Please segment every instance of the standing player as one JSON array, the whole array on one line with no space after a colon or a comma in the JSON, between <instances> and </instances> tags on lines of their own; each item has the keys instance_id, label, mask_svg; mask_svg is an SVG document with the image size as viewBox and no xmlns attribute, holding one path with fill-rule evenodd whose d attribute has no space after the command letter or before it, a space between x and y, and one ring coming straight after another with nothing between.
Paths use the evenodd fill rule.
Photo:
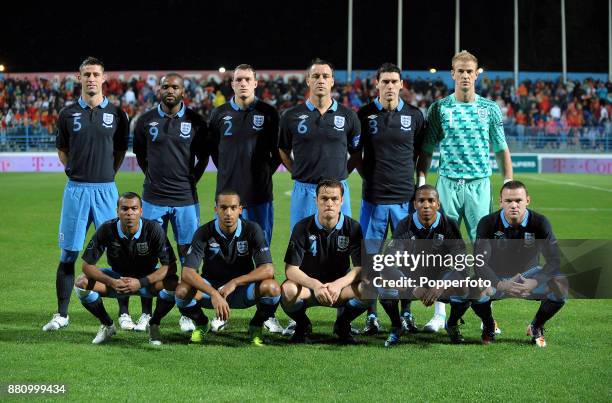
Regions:
<instances>
[{"instance_id":1,"label":"standing player","mask_svg":"<svg viewBox=\"0 0 612 403\"><path fill-rule=\"evenodd\" d=\"M526 207L531 203L525 184L519 181L510 181L503 185L500 194L500 210L482 218L478 225L474 253L485 257L485 265L476 271L482 278L489 279L497 292L492 298L498 299L504 297L518 297L541 300L540 306L527 330L533 344L539 347L545 347L544 324L550 319L563 307L567 293L567 281L560 272L560 256L556 238L546 217ZM494 334L491 330L494 324L489 301L482 304L484 329L483 339L493 340ZM538 264L541 253L547 262L543 267Z\"/></svg>"},{"instance_id":2,"label":"standing player","mask_svg":"<svg viewBox=\"0 0 612 403\"><path fill-rule=\"evenodd\" d=\"M143 217L158 221L166 231L169 221L171 222L181 261L182 262L193 236L199 225L199 208L196 184L203 174L208 161L206 146L207 126L203 119L194 111L186 107L183 102L184 90L183 77L176 73L170 73L161 78L159 92L161 101L158 107L145 113L139 118L135 129L134 142L134 150L139 164L145 175L143 198ZM143 313L134 330L145 330L151 309L150 302L147 308L143 302ZM180 321L181 331L191 331L195 327L188 318L181 317Z\"/></svg>"},{"instance_id":3,"label":"standing player","mask_svg":"<svg viewBox=\"0 0 612 403\"><path fill-rule=\"evenodd\" d=\"M140 197L136 193L128 192L121 195L117 203L117 218L108 221L98 228L82 257L83 261L83 275L76 281L75 290L84 307L101 321L101 326L92 343L99 344L106 341L116 333L114 324L104 307L101 297L118 297L122 295L141 295L150 298L157 295L156 309L148 325L150 343L154 345L162 345L159 328L160 320L174 307L174 293L178 280L176 273L176 259L165 233L156 221L141 219L142 210ZM106 251L109 268L100 269L95 265Z\"/></svg>"},{"instance_id":4,"label":"standing player","mask_svg":"<svg viewBox=\"0 0 612 403\"><path fill-rule=\"evenodd\" d=\"M121 165L127 149L129 136L127 116L122 110L110 103L103 93L103 84L106 80L103 63L96 58L88 57L80 65L77 78L81 85L81 96L75 104L62 109L59 116L56 142L59 158L69 179L64 191L59 232L59 245L61 249L61 255L56 277L56 287L58 303L58 311L48 323L43 327L43 331L54 331L69 325L68 308L74 282L74 265L79 252L82 248L89 225L92 221L97 229L103 222L115 217L118 193L114 180L115 175Z\"/></svg>"},{"instance_id":5,"label":"standing player","mask_svg":"<svg viewBox=\"0 0 612 403\"><path fill-rule=\"evenodd\" d=\"M217 317L224 321L229 318L230 309L243 309L256 305L257 309L249 324L249 334L254 345L263 346L262 329L265 320L274 316L280 300L280 287L274 279L274 272L270 251L262 230L257 223L239 218L243 210L238 192L225 190L217 194L215 210L217 218L200 227L195 234L187 255L181 281L176 293L176 303L183 314L194 320L197 325L191 336L191 343L201 343L209 328L208 319L202 311L202 307L214 309ZM197 271L204 260L201 276Z\"/></svg>"},{"instance_id":6,"label":"standing player","mask_svg":"<svg viewBox=\"0 0 612 403\"><path fill-rule=\"evenodd\" d=\"M307 70L307 84L309 88L309 97L305 104L299 105L286 111L281 118L279 148L282 162L292 174L292 178L295 182L291 198L290 225L292 230L298 221L315 213L317 208L315 190L319 181L325 177L340 180L344 188L344 201L342 207L343 215L351 216L349 187L346 179L355 166L352 158L348 161L347 150L351 155L360 152L360 124L356 114L331 98L331 90L334 84L332 63L319 59L313 59Z\"/></svg>"},{"instance_id":7,"label":"standing player","mask_svg":"<svg viewBox=\"0 0 612 403\"><path fill-rule=\"evenodd\" d=\"M311 324L306 314L307 307L318 305L340 308L334 326L334 332L343 343L354 343L350 322L367 310L367 305L359 299L362 291L359 276L361 269L361 243L363 239L359 223L342 213L341 208L343 201L343 184L336 180L323 180L316 186L316 200L317 210L315 214L303 219L296 224L292 232L285 258L287 279L282 285L282 305L285 312L297 323L292 338L293 342L301 343L306 342L311 331ZM351 270L351 260L354 266Z\"/></svg>"},{"instance_id":8,"label":"standing player","mask_svg":"<svg viewBox=\"0 0 612 403\"><path fill-rule=\"evenodd\" d=\"M429 108L427 120L428 128L422 149L431 159L435 145L439 143L440 151L439 178L436 186L438 190L443 211L460 225L464 218L469 238L474 241L476 234L476 227L480 219L489 213L491 204L490 176L492 172L489 157L489 149L492 145L504 182L512 180L512 164L509 150L505 140L501 110L495 102L475 94L475 85L478 74L478 62L475 56L465 50L456 54L452 59L451 75L455 83L455 93L433 103ZM425 327L426 331L436 332L444 327L446 315L444 305L436 302L434 316Z\"/></svg>"},{"instance_id":9,"label":"standing player","mask_svg":"<svg viewBox=\"0 0 612 403\"><path fill-rule=\"evenodd\" d=\"M275 108L255 98L255 90L258 84L254 68L247 64L240 64L234 70L232 84L234 96L229 102L213 110L210 118L211 153L213 161L217 167L217 193L224 189L238 189L243 206L242 215L244 219L256 222L263 229L266 241L270 246L273 227L273 189L272 176L280 164L280 158L278 152L278 139L279 117ZM284 331L276 318L270 318L265 323L265 327L272 332L279 333ZM214 331L220 330L226 325L215 318L211 326Z\"/></svg>"},{"instance_id":10,"label":"standing player","mask_svg":"<svg viewBox=\"0 0 612 403\"><path fill-rule=\"evenodd\" d=\"M424 184L428 166L424 165L426 158L418 158L425 125L423 116L419 109L406 103L398 96L403 85L400 68L390 63L385 63L378 69L376 84L379 94L377 99L360 109L358 114L362 129L363 161L359 152L355 154L358 171L363 178L363 196L360 215L360 223L366 240L385 240L389 226L394 232L399 221L408 216L414 191L415 164L420 184ZM369 310L364 333L369 334L377 333L379 328L376 311L376 303ZM406 331L415 330L414 323L408 303L404 302L402 312L403 327Z\"/></svg>"}]
</instances>

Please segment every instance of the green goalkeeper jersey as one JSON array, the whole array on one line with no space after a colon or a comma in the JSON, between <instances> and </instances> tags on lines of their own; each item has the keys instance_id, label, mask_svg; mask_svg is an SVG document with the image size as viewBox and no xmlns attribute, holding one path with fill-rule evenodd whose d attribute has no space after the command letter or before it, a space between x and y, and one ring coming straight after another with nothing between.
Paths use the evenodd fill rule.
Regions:
<instances>
[{"instance_id":1,"label":"green goalkeeper jersey","mask_svg":"<svg viewBox=\"0 0 612 403\"><path fill-rule=\"evenodd\" d=\"M491 142L494 152L505 150L507 146L505 139L501 111L497 103L477 95L473 103L457 102L454 93L442 99L437 101L430 106L427 117L428 127L423 146L423 150L432 154L436 144L440 143L440 155L439 174L448 178L461 179L469 179L489 177L492 172L489 157Z\"/></svg>"}]
</instances>

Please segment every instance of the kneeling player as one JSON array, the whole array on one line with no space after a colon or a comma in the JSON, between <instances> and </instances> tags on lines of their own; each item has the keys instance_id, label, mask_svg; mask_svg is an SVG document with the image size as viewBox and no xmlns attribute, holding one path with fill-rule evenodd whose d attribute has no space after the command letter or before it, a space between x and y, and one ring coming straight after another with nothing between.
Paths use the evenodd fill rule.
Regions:
<instances>
[{"instance_id":1,"label":"kneeling player","mask_svg":"<svg viewBox=\"0 0 612 403\"><path fill-rule=\"evenodd\" d=\"M292 342L306 342L311 330L311 324L306 314L306 308L316 305L340 308L334 328L334 332L343 343L354 343L350 322L367 310L367 305L358 299L362 292L359 277L361 266L361 252L362 232L358 222L340 212L343 201L343 184L336 180L322 180L316 188L316 197L317 213L298 222L293 229L285 258L287 279L282 285L282 305L284 310L296 323L295 332L292 337ZM353 269L349 268L352 259Z\"/></svg>"},{"instance_id":2,"label":"kneeling player","mask_svg":"<svg viewBox=\"0 0 612 403\"><path fill-rule=\"evenodd\" d=\"M416 211L400 221L392 236L393 240L386 252L388 254L394 250L400 248L404 250L408 248L410 253L414 255L426 253L430 257L455 256L465 254L465 246L457 223L439 211L440 207L439 195L435 187L428 185L423 185L416 191L414 205ZM419 287L408 290L393 288L379 288L379 293L382 305L391 320L391 331L385 343L386 347L395 346L400 340L401 333L417 331L410 309L410 300L419 299L427 306L433 305L442 295L444 290L440 288ZM430 280L458 278L463 274L454 271L452 267L435 266L430 267L422 263L419 267L411 268L409 273L405 275L417 281L425 277ZM408 304L403 308L407 326L402 324L398 307L398 300L400 292L408 294L407 298ZM396 276L405 276L399 269L390 269L397 272ZM383 272L383 276L390 274Z\"/></svg>"},{"instance_id":3,"label":"kneeling player","mask_svg":"<svg viewBox=\"0 0 612 403\"><path fill-rule=\"evenodd\" d=\"M209 328L209 321L202 311L202 307L215 310L216 316L222 320L228 320L231 309L243 309L256 305L257 309L249 324L249 334L253 344L259 346L263 345L262 332L263 322L274 316L280 299L280 288L274 277L271 255L262 229L257 223L241 219L242 208L238 192L226 190L217 194L215 210L218 218L205 224L196 231L191 245L186 256L181 281L176 292L176 303L182 314L194 320L197 328L192 332L191 343L201 343ZM202 275L197 272L203 260Z\"/></svg>"},{"instance_id":4,"label":"kneeling player","mask_svg":"<svg viewBox=\"0 0 612 403\"><path fill-rule=\"evenodd\" d=\"M482 218L477 226L477 238L475 246L475 254L485 256L485 263L476 273L492 282L492 300L507 297L516 297L540 300L540 306L527 330L533 344L545 348L544 324L550 319L563 307L567 294L567 280L560 272L560 258L557 242L548 219L532 210L527 209L530 199L525 185L519 181L510 181L503 185L500 194L500 210ZM488 317L482 320L492 338L493 321L489 300ZM539 266L540 253L544 256L546 263L543 267Z\"/></svg>"},{"instance_id":5,"label":"kneeling player","mask_svg":"<svg viewBox=\"0 0 612 403\"><path fill-rule=\"evenodd\" d=\"M76 294L85 308L100 320L101 326L92 343L99 344L107 340L116 333L116 329L103 304L101 297L110 297L115 298L122 295L138 295L149 298L158 295L156 307L148 327L151 344L158 345L162 344L159 329L160 320L174 307L174 291L178 282L176 274L176 259L165 233L158 223L141 218L142 213L141 200L137 193L127 192L119 197L117 210L118 218L107 221L97 229L83 255L83 275L78 278L75 284ZM96 264L106 250L109 268L98 268ZM157 268L158 261L161 267Z\"/></svg>"}]
</instances>

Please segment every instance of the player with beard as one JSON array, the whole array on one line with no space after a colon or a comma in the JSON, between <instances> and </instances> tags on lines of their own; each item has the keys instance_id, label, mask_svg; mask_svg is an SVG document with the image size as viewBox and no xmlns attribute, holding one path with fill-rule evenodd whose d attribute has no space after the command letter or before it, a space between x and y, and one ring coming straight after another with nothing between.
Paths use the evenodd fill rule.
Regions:
<instances>
[{"instance_id":1,"label":"player with beard","mask_svg":"<svg viewBox=\"0 0 612 403\"><path fill-rule=\"evenodd\" d=\"M200 210L197 195L196 184L203 174L208 161L206 142L207 126L202 117L183 103L184 90L183 77L176 73L169 73L160 80L159 96L161 101L158 107L145 113L138 119L134 136L134 150L139 164L145 175L143 195L143 218L158 221L167 232L168 221L171 221L180 258L182 263L193 236L199 225ZM143 314L134 329L144 331L151 312L150 300L143 303ZM183 331L192 331L195 325L187 318L181 317L180 324Z\"/></svg>"}]
</instances>

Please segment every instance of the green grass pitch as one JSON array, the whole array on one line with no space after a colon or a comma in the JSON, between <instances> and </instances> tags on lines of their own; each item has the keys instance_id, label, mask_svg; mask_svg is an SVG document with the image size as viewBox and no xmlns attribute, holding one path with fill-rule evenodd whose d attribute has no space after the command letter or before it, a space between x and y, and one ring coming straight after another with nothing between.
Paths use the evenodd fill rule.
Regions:
<instances>
[{"instance_id":1,"label":"green grass pitch","mask_svg":"<svg viewBox=\"0 0 612 403\"><path fill-rule=\"evenodd\" d=\"M610 340L612 302L605 300L570 300L560 314L547 325L547 349L537 349L529 344L523 331L538 307L536 302L510 300L496 303L493 311L503 331L496 344L484 347L477 343L480 334L479 323L471 310L466 314L465 337L473 342L463 346L450 345L443 334L404 337L402 345L390 350L383 348L385 335L370 338L358 337L363 345L346 347L336 345L330 334L336 311L317 307L309 311L319 343L295 347L279 336L266 337L270 344L260 349L247 344L246 327L253 310L233 311L228 331L208 337L205 345L188 345L188 337L178 331L178 312L174 309L161 325L166 344L157 349L148 345L146 334L120 331L110 343L94 347L91 342L99 323L72 298L69 327L59 332L43 333L41 327L56 309L55 274L59 252L56 239L65 176L58 174L1 174L0 179L0 254L2 286L0 313L0 399L7 399L6 385L13 383L66 383L70 400L139 401L405 401L409 400L486 401L559 401L611 401L612 347ZM516 177L526 182L533 199L532 208L549 216L558 238L611 238L612 218L612 176L523 174ZM275 175L275 222L272 251L277 277L283 280L283 258L288 239L290 177L285 173ZM212 218L214 174L206 174L199 186L203 222ZM143 175L122 173L117 177L119 191L141 191ZM359 217L360 181L354 174L350 179L354 217ZM418 324L423 326L433 312L414 302L413 307ZM130 310L135 318L140 314L140 302L132 297ZM105 302L111 315L117 317L116 301ZM288 320L279 308L278 317L284 325ZM493 178L493 189L499 189L500 177ZM381 310L382 325L389 327L388 320Z\"/></svg>"}]
</instances>

